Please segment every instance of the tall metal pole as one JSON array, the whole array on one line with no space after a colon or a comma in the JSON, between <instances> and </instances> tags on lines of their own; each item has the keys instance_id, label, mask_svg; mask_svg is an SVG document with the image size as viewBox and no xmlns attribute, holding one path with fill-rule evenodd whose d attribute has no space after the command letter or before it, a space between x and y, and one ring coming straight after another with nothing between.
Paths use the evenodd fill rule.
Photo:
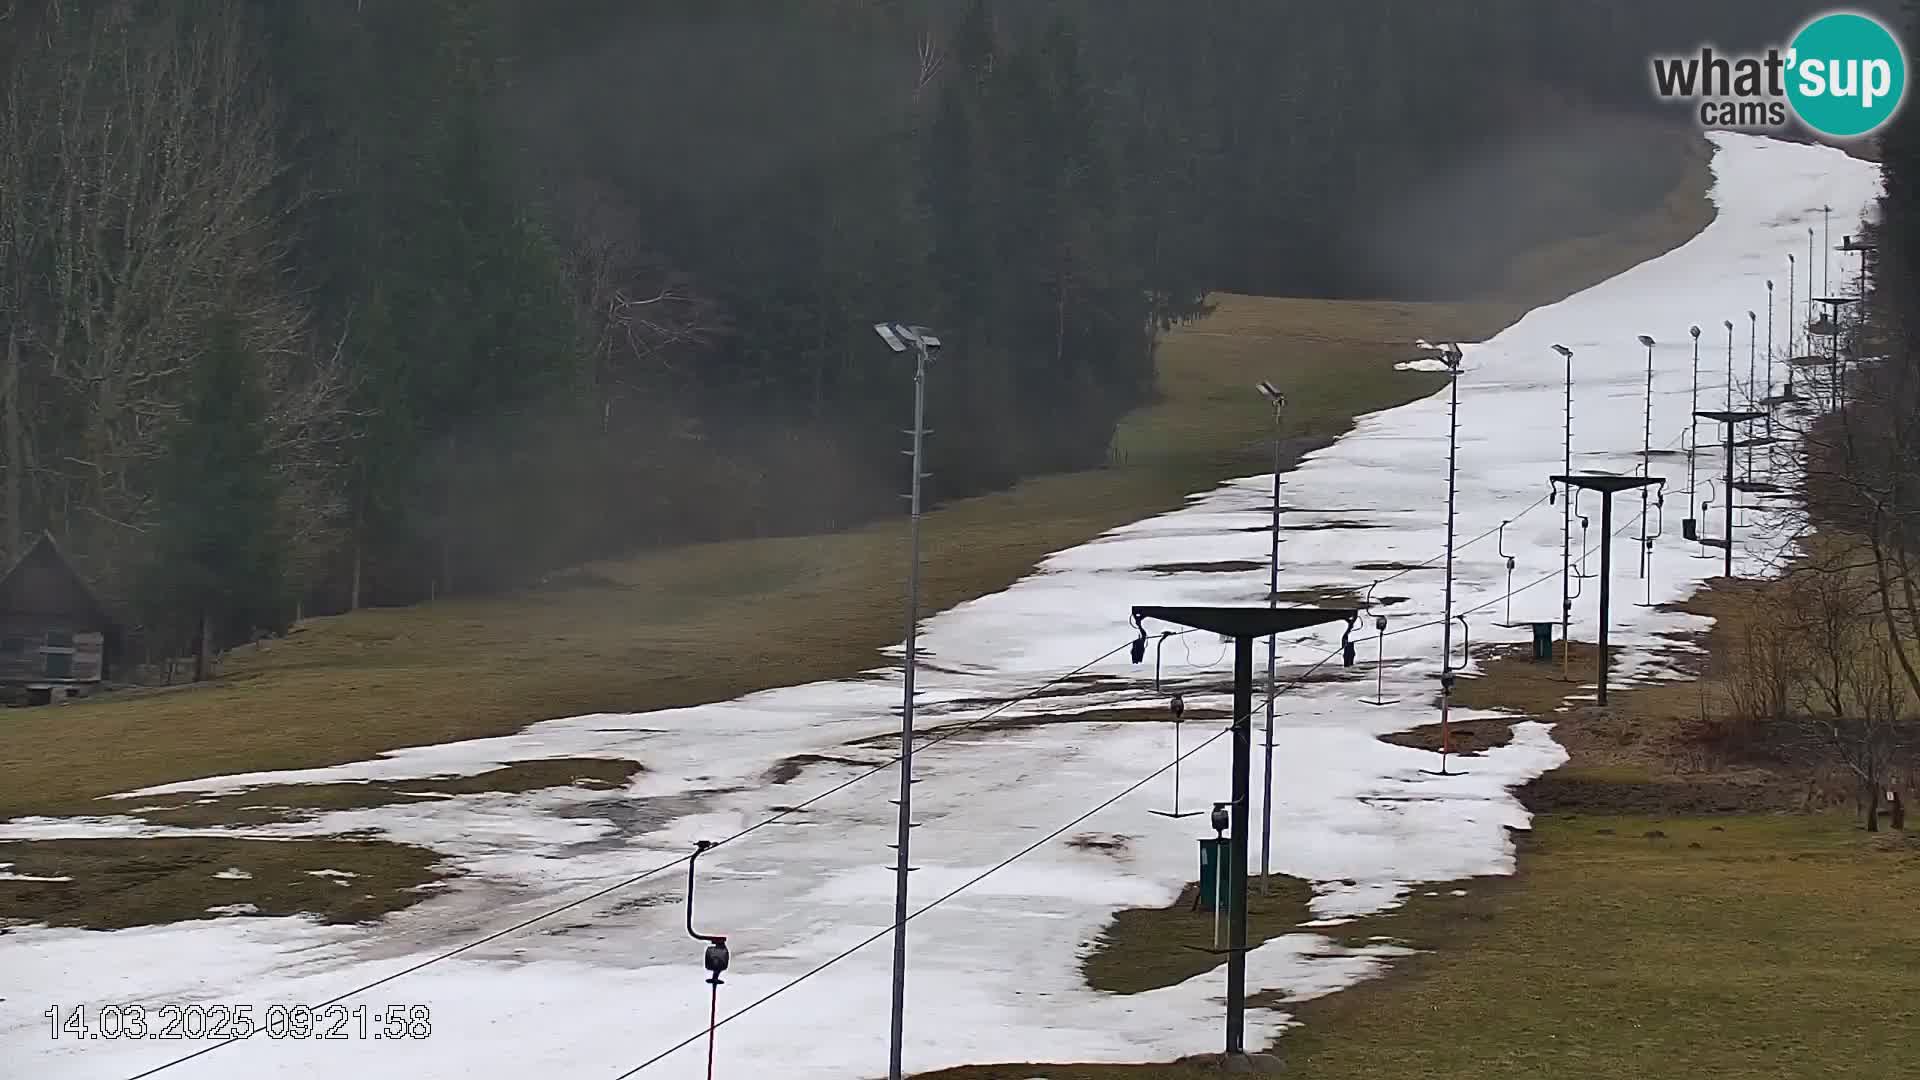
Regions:
<instances>
[{"instance_id":1,"label":"tall metal pole","mask_svg":"<svg viewBox=\"0 0 1920 1080\"><path fill-rule=\"evenodd\" d=\"M1232 804L1231 808L1230 925L1227 1002L1226 1051L1229 1055L1245 1054L1244 1033L1246 958L1248 939L1248 844L1252 693L1252 638L1243 636L1235 638Z\"/></svg>"},{"instance_id":2,"label":"tall metal pole","mask_svg":"<svg viewBox=\"0 0 1920 1080\"><path fill-rule=\"evenodd\" d=\"M913 342L916 352L912 446L911 510L905 665L903 684L899 801L896 847L897 852L890 1036L889 1080L902 1080L908 907L909 842L911 819L912 758L914 739L915 674L917 662L918 585L920 568L925 390L929 347L916 332Z\"/></svg>"},{"instance_id":3,"label":"tall metal pole","mask_svg":"<svg viewBox=\"0 0 1920 1080\"><path fill-rule=\"evenodd\" d=\"M1794 326L1796 317L1797 289L1797 265L1795 256L1791 252L1787 256L1789 264L1789 293L1787 358L1789 362L1795 355L1796 336Z\"/></svg>"},{"instance_id":4,"label":"tall metal pole","mask_svg":"<svg viewBox=\"0 0 1920 1080\"><path fill-rule=\"evenodd\" d=\"M1756 356L1757 352L1757 313L1749 311L1750 324L1749 377L1748 385L1749 409L1758 404L1753 391L1757 374ZM1753 480L1753 444L1750 439L1746 451L1745 475L1748 481Z\"/></svg>"},{"instance_id":5,"label":"tall metal pole","mask_svg":"<svg viewBox=\"0 0 1920 1080\"><path fill-rule=\"evenodd\" d=\"M1688 517L1694 517L1697 506L1696 497L1696 467L1698 428L1699 420L1696 414L1692 418L1688 446ZM1697 414L1699 407L1698 401L1699 385L1699 354L1701 330L1698 326L1692 326L1689 331L1693 341L1693 362L1691 411Z\"/></svg>"},{"instance_id":6,"label":"tall metal pole","mask_svg":"<svg viewBox=\"0 0 1920 1080\"><path fill-rule=\"evenodd\" d=\"M1770 278L1767 282L1768 298L1768 349L1766 355L1766 367L1765 372L1767 380L1763 397L1757 404L1764 405L1772 398L1773 370L1775 355L1775 346L1774 331L1776 302L1774 292L1774 283Z\"/></svg>"},{"instance_id":7,"label":"tall metal pole","mask_svg":"<svg viewBox=\"0 0 1920 1080\"><path fill-rule=\"evenodd\" d=\"M1446 532L1445 595L1443 621L1443 680L1441 696L1441 734L1443 768L1450 749L1450 681L1445 677L1451 673L1451 639L1456 498L1458 410L1458 389L1461 359L1457 346L1450 346L1446 361L1450 370L1451 388L1449 422L1448 493Z\"/></svg>"},{"instance_id":8,"label":"tall metal pole","mask_svg":"<svg viewBox=\"0 0 1920 1080\"><path fill-rule=\"evenodd\" d=\"M1571 639L1570 626L1572 602L1570 580L1570 548L1573 489L1569 488L1565 493L1566 499L1563 510L1562 623L1563 678L1570 678ZM1571 476L1572 410L1572 351L1556 345L1566 363L1565 423L1564 446L1564 472Z\"/></svg>"},{"instance_id":9,"label":"tall metal pole","mask_svg":"<svg viewBox=\"0 0 1920 1080\"><path fill-rule=\"evenodd\" d=\"M1600 622L1597 638L1599 655L1598 659L1597 704L1603 706L1607 705L1609 660L1608 655L1608 627L1610 607L1612 517L1613 491L1602 491L1602 507L1601 574L1599 600Z\"/></svg>"},{"instance_id":10,"label":"tall metal pole","mask_svg":"<svg viewBox=\"0 0 1920 1080\"><path fill-rule=\"evenodd\" d=\"M1651 447L1651 415L1653 400L1653 384L1654 368L1653 363L1654 343L1651 338L1643 335L1640 340L1647 349L1647 366L1643 440L1643 451L1640 468L1640 476L1649 476ZM1643 579L1648 578L1649 546L1649 524L1650 510L1648 489L1642 487L1642 511L1638 544L1640 549L1639 576Z\"/></svg>"},{"instance_id":11,"label":"tall metal pole","mask_svg":"<svg viewBox=\"0 0 1920 1080\"><path fill-rule=\"evenodd\" d=\"M1275 727L1276 668L1277 634L1267 638L1267 694L1265 726L1263 793L1263 815L1261 839L1261 891L1264 896L1269 893L1270 855L1272 819L1273 763ZM1274 419L1272 508L1268 604L1270 608L1277 606L1278 564L1280 543L1281 455L1281 427L1283 399L1274 401Z\"/></svg>"},{"instance_id":12,"label":"tall metal pole","mask_svg":"<svg viewBox=\"0 0 1920 1080\"><path fill-rule=\"evenodd\" d=\"M1724 555L1724 577L1732 578L1734 511L1735 495L1732 487L1734 480L1734 424L1730 421L1726 426L1727 432L1725 442L1726 463L1724 502L1724 535L1726 543Z\"/></svg>"},{"instance_id":13,"label":"tall metal pole","mask_svg":"<svg viewBox=\"0 0 1920 1080\"><path fill-rule=\"evenodd\" d=\"M1725 392L1726 403L1725 407L1730 413L1733 409L1733 387L1734 324L1729 320L1725 320L1723 324L1727 332L1727 358Z\"/></svg>"},{"instance_id":14,"label":"tall metal pole","mask_svg":"<svg viewBox=\"0 0 1920 1080\"><path fill-rule=\"evenodd\" d=\"M1823 205L1822 210L1823 217L1822 236L1823 251L1822 268L1822 290L1824 294L1831 295L1830 280L1831 247L1830 240L1830 217L1832 210L1831 205Z\"/></svg>"}]
</instances>

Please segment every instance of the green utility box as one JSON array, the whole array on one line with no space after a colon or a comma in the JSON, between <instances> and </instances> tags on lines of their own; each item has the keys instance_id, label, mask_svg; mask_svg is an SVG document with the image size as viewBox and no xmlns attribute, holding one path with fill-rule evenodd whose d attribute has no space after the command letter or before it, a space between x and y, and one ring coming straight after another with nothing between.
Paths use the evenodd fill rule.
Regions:
<instances>
[{"instance_id":1,"label":"green utility box","mask_svg":"<svg viewBox=\"0 0 1920 1080\"><path fill-rule=\"evenodd\" d=\"M1533 661L1544 662L1552 660L1554 650L1553 641L1555 624L1548 622L1535 622L1533 626Z\"/></svg>"},{"instance_id":2,"label":"green utility box","mask_svg":"<svg viewBox=\"0 0 1920 1080\"><path fill-rule=\"evenodd\" d=\"M1200 872L1195 910L1215 911L1224 909L1226 898L1220 895L1225 889L1225 881L1230 854L1230 842L1225 838L1204 838L1200 840Z\"/></svg>"}]
</instances>

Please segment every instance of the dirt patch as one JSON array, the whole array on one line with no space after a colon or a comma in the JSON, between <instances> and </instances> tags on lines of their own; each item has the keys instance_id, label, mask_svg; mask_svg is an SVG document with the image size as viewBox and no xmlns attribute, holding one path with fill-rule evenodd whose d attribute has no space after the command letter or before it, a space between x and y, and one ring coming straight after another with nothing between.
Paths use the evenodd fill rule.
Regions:
<instances>
[{"instance_id":1,"label":"dirt patch","mask_svg":"<svg viewBox=\"0 0 1920 1080\"><path fill-rule=\"evenodd\" d=\"M276 841L206 837L58 840L0 843L0 863L9 863L7 874L40 880L0 880L0 921L106 930L235 916L308 916L326 923L366 923L426 899L441 876L438 854L422 848L369 839Z\"/></svg>"},{"instance_id":2,"label":"dirt patch","mask_svg":"<svg viewBox=\"0 0 1920 1080\"><path fill-rule=\"evenodd\" d=\"M1357 608L1361 606L1358 594L1348 589L1336 587L1286 589L1273 593L1271 598L1278 603L1292 605L1342 608L1347 607Z\"/></svg>"},{"instance_id":3,"label":"dirt patch","mask_svg":"<svg viewBox=\"0 0 1920 1080\"><path fill-rule=\"evenodd\" d=\"M826 764L854 767L872 767L874 763L845 757L809 753L796 755L783 759L767 770L762 777L762 782L772 785L783 785L796 779L809 767Z\"/></svg>"},{"instance_id":4,"label":"dirt patch","mask_svg":"<svg viewBox=\"0 0 1920 1080\"><path fill-rule=\"evenodd\" d=\"M322 812L409 804L454 796L493 793L522 793L560 787L606 790L621 788L643 769L636 761L607 758L568 758L523 762L469 776L374 782L265 786L227 795L209 796L192 794L119 800L128 812L155 824L185 827L239 825L248 826L309 820Z\"/></svg>"},{"instance_id":5,"label":"dirt patch","mask_svg":"<svg viewBox=\"0 0 1920 1080\"><path fill-rule=\"evenodd\" d=\"M1451 723L1447 734L1452 755L1470 757L1509 744L1512 738L1514 720L1492 718ZM1402 732L1379 736L1381 741L1400 746L1436 752L1442 748L1441 729L1437 723Z\"/></svg>"},{"instance_id":6,"label":"dirt patch","mask_svg":"<svg viewBox=\"0 0 1920 1080\"><path fill-rule=\"evenodd\" d=\"M1431 565L1410 564L1399 562L1367 562L1353 565L1355 570L1373 572L1409 572L1438 569Z\"/></svg>"},{"instance_id":7,"label":"dirt patch","mask_svg":"<svg viewBox=\"0 0 1920 1080\"><path fill-rule=\"evenodd\" d=\"M1178 573L1239 573L1267 569L1270 565L1264 561L1237 561L1177 563L1161 564L1144 567L1144 572L1169 574Z\"/></svg>"},{"instance_id":8,"label":"dirt patch","mask_svg":"<svg viewBox=\"0 0 1920 1080\"><path fill-rule=\"evenodd\" d=\"M1298 531L1309 532L1355 530L1369 530L1387 528L1388 526L1380 523L1352 520L1335 520L1308 524L1284 526L1284 531Z\"/></svg>"},{"instance_id":9,"label":"dirt patch","mask_svg":"<svg viewBox=\"0 0 1920 1080\"><path fill-rule=\"evenodd\" d=\"M1120 723L1171 723L1172 715L1166 706L1098 708L1068 712L996 718L978 722L966 722L920 731L922 740L943 740L965 736L978 736L1027 730L1063 724ZM1230 712L1216 709L1188 707L1183 714L1183 722L1230 720ZM865 748L898 746L898 734L886 733L856 740L846 745ZM1188 688L1186 692L1203 692Z\"/></svg>"},{"instance_id":10,"label":"dirt patch","mask_svg":"<svg viewBox=\"0 0 1920 1080\"><path fill-rule=\"evenodd\" d=\"M1128 855L1130 842L1135 838L1130 835L1106 833L1090 833L1076 834L1065 842L1068 847L1076 850L1094 852L1116 857Z\"/></svg>"}]
</instances>

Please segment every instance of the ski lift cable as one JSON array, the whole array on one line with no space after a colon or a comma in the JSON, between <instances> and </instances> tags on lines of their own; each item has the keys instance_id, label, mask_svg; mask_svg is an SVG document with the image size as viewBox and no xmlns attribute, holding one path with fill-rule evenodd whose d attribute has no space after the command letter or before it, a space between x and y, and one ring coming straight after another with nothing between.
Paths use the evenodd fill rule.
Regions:
<instances>
[{"instance_id":1,"label":"ski lift cable","mask_svg":"<svg viewBox=\"0 0 1920 1080\"><path fill-rule=\"evenodd\" d=\"M691 855L681 855L473 940L444 951L321 1002L316 1008L325 1008L386 985L623 890L688 862ZM941 730L921 744L923 749L944 742L1136 645L1134 638L1065 673L1001 703L970 721ZM1231 731L1228 726L1116 796L916 912L910 919L943 902L1141 787ZM900 763L899 754L890 759L750 825L711 845L715 848L740 840ZM722 1025L893 931L890 927L720 1021ZM234 1036L131 1075L126 1080L143 1080L242 1040ZM1296 688L1344 648L1338 646L1296 678L1258 703L1257 708ZM710 1032L704 1031L624 1074L621 1080ZM1509 525L1549 500L1545 495L1508 521ZM1385 637L1430 628L1436 622L1391 631ZM1498 525L1463 544L1457 548L1482 541L1499 531ZM1518 591L1533 587L1558 575L1548 575ZM1384 583L1411 571L1401 571L1375 584ZM1174 634L1184 637L1191 629ZM1436 555L1421 567L1438 560Z\"/></svg>"},{"instance_id":2,"label":"ski lift cable","mask_svg":"<svg viewBox=\"0 0 1920 1080\"><path fill-rule=\"evenodd\" d=\"M1462 543L1455 545L1456 553L1499 534L1503 526L1510 526L1523 518L1538 507L1547 503L1551 497L1551 493L1547 496L1543 496L1511 518ZM1372 583L1374 588L1416 571L1430 568L1434 564L1440 561L1445 555L1444 551L1418 564L1413 564Z\"/></svg>"},{"instance_id":3,"label":"ski lift cable","mask_svg":"<svg viewBox=\"0 0 1920 1080\"><path fill-rule=\"evenodd\" d=\"M1497 604L1510 597L1537 587L1559 577L1560 572L1557 568L1541 577L1512 590L1508 593L1496 596L1474 607L1466 609L1462 614L1473 614ZM1382 636L1389 637L1440 626L1444 620L1436 619L1426 622L1385 632ZM1627 535L1636 524L1630 519L1611 535L1615 538ZM1581 567L1596 554L1597 550L1573 560L1574 564Z\"/></svg>"},{"instance_id":4,"label":"ski lift cable","mask_svg":"<svg viewBox=\"0 0 1920 1080\"><path fill-rule=\"evenodd\" d=\"M1160 767L947 892L931 900L906 917L909 922L945 903L1056 839L1087 820L1140 790L1182 761L1199 753L1233 731L1233 724L1228 724L1173 761ZM807 981L894 932L894 927L890 924L765 994L712 1025L713 1030L723 1026ZM611 1079L628 1080L649 1067L709 1035L709 1029L703 1029ZM1275 699L1300 685L1342 651L1336 648L1267 699ZM1265 701L1254 703L1255 710L1264 706Z\"/></svg>"},{"instance_id":5,"label":"ski lift cable","mask_svg":"<svg viewBox=\"0 0 1920 1080\"><path fill-rule=\"evenodd\" d=\"M311 1007L327 1008L509 936L550 919L612 895L689 862L691 854L679 856L595 889L588 893L431 956L332 997ZM1132 647L1130 640L1016 697L1004 701L971 720L939 731L920 743L920 750L946 741ZM900 754L743 828L702 850L720 848L779 822L899 763ZM242 1040L232 1036L134 1074L126 1080L143 1080Z\"/></svg>"}]
</instances>

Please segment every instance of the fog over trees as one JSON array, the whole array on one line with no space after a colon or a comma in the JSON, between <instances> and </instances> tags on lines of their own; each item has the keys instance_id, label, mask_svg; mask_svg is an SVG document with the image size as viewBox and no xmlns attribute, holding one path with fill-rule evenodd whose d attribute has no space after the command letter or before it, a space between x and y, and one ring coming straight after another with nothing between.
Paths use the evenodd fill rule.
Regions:
<instances>
[{"instance_id":1,"label":"fog over trees","mask_svg":"<svg viewBox=\"0 0 1920 1080\"><path fill-rule=\"evenodd\" d=\"M1684 127L1692 118L1652 100L1649 54L1776 43L1819 4L1725 0L1648 7L1569 0L1308 3L1286 0L413 0L11 0L0 16L0 561L49 530L139 625L150 652L229 643L309 613L508 587L577 561L677 541L838 528L897 511L911 374L871 334L875 320L935 325L949 344L932 377L931 496L942 500L1106 461L1117 419L1155 392L1155 341L1220 290L1317 296L1457 297L1497 288L1521 244L1612 199L1633 201L1672 187L1669 165L1598 152L1590 133L1655 116ZM1527 157L1567 181L1509 190L1500 163ZM1911 170L1896 156L1891 199L1908 205ZM1900 552L1920 534L1888 532Z\"/></svg>"}]
</instances>

